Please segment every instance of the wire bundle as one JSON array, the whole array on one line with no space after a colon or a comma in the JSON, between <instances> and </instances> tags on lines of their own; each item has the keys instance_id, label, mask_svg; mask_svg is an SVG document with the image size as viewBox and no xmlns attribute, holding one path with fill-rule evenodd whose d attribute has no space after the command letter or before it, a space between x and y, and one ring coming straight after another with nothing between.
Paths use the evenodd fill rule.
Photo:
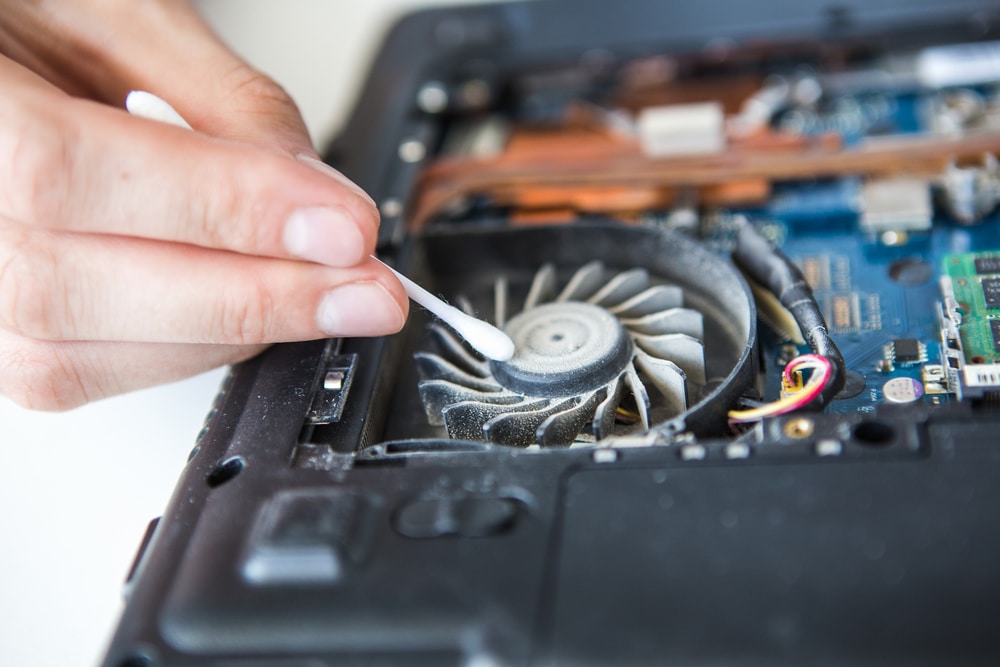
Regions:
<instances>
[{"instance_id":1,"label":"wire bundle","mask_svg":"<svg viewBox=\"0 0 1000 667\"><path fill-rule=\"evenodd\" d=\"M823 356L815 354L803 354L793 359L786 365L782 375L781 399L761 406L743 410L732 410L728 414L730 424L755 422L765 418L781 415L802 408L820 396L829 383L833 375L833 365L830 360ZM810 371L808 379L803 385L802 380L803 371Z\"/></svg>"},{"instance_id":2,"label":"wire bundle","mask_svg":"<svg viewBox=\"0 0 1000 667\"><path fill-rule=\"evenodd\" d=\"M771 246L751 224L744 224L739 229L736 247L733 252L733 260L745 274L777 297L779 301L789 312L797 323L803 337L810 349L815 355L824 357L832 366L832 375L819 394L816 407L821 408L828 404L846 383L846 369L843 357L829 333L822 311L800 269L778 249Z\"/></svg>"}]
</instances>

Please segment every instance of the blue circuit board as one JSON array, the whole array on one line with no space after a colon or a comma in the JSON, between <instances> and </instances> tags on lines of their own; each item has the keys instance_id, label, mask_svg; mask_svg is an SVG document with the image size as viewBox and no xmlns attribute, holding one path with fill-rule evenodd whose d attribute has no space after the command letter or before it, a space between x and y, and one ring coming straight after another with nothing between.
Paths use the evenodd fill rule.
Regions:
<instances>
[{"instance_id":1,"label":"blue circuit board","mask_svg":"<svg viewBox=\"0 0 1000 667\"><path fill-rule=\"evenodd\" d=\"M1000 249L1000 214L995 214L977 225L963 226L937 215L929 231L894 235L890 246L881 235L869 233L842 211L832 211L828 220L819 215L806 224L797 219L794 224L750 211L747 216L803 270L825 314L829 328L843 354L848 369L864 378L865 386L856 396L834 401L827 410L834 412L869 412L884 399L882 386L894 378L911 378L921 383L921 372L926 364L940 364L940 303L943 298L939 284L944 257L958 253L994 251ZM767 327L762 327L762 339L769 368L781 368L792 355L809 349L795 345ZM910 356L900 360L894 359L894 344L897 340L911 346L915 340L920 350L919 359ZM779 373L768 372L765 399L774 400L779 392ZM952 399L950 394L926 392L921 400L939 403Z\"/></svg>"},{"instance_id":2,"label":"blue circuit board","mask_svg":"<svg viewBox=\"0 0 1000 667\"><path fill-rule=\"evenodd\" d=\"M776 127L808 135L834 133L842 137L847 145L854 144L868 137L887 134L909 134L921 132L928 129L931 106L937 101L934 93L905 92L893 94L870 92L836 97L824 103L821 108L808 110L794 109L779 115L776 121Z\"/></svg>"},{"instance_id":3,"label":"blue circuit board","mask_svg":"<svg viewBox=\"0 0 1000 667\"><path fill-rule=\"evenodd\" d=\"M708 240L725 247L731 243L735 217L750 221L800 267L813 288L833 336L844 357L856 394L833 401L827 410L840 413L873 411L885 398L883 390L887 382L906 388L905 378L913 380L922 401L940 403L955 399L953 394L939 390L921 374L925 368L943 364L940 338L942 290L939 283L944 260L951 254L1000 251L1000 209L976 225L960 225L928 202L926 225L904 225L899 233L890 227L866 224L861 213L864 183L860 178L849 177L822 181L775 184L768 204L762 209L724 212ZM942 101L936 92L900 92L892 94L875 91L835 98L809 113L791 112L776 118L776 125L808 134L838 133L848 146L878 135L904 135L932 131L932 109ZM766 368L765 401L776 400L780 389L780 370L790 358L809 351L805 345L797 345L764 323L760 332ZM997 93L993 90L975 89L970 92L988 97Z\"/></svg>"}]
</instances>

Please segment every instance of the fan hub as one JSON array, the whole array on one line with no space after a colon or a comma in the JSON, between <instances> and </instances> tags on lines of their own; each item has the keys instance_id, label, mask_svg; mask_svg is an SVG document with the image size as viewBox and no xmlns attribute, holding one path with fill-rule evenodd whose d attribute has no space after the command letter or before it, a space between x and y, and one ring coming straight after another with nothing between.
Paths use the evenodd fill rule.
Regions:
<instances>
[{"instance_id":1,"label":"fan hub","mask_svg":"<svg viewBox=\"0 0 1000 667\"><path fill-rule=\"evenodd\" d=\"M491 362L490 366L496 380L508 389L529 396L567 396L589 392L608 384L623 372L631 360L633 351L631 339L617 318L604 308L584 302L569 301L544 304L523 312L512 318L504 328L515 344L516 354L506 362Z\"/></svg>"}]
</instances>

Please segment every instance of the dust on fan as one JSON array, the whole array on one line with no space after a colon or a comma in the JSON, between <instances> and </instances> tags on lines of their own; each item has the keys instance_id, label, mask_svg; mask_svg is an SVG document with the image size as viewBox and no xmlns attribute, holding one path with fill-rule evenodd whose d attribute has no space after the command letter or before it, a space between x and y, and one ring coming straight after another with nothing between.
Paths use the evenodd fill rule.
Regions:
<instances>
[{"instance_id":1,"label":"dust on fan","mask_svg":"<svg viewBox=\"0 0 1000 667\"><path fill-rule=\"evenodd\" d=\"M641 429L685 412L706 383L702 313L684 306L684 292L678 285L654 284L646 269L633 269L611 275L598 260L579 268L560 290L555 266L547 263L535 273L521 311L508 319L508 287L504 277L495 281L495 322L509 334L518 348L514 358L505 362L486 361L471 351L453 332L438 322L430 327L441 353L419 352L414 355L421 380L417 388L430 423L445 426L449 437L517 446L555 446L596 440Z\"/></svg>"}]
</instances>

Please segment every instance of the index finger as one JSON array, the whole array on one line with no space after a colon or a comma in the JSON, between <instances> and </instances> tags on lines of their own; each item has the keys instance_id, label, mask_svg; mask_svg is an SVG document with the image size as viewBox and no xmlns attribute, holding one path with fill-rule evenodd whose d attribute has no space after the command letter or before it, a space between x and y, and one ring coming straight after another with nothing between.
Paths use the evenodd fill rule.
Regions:
<instances>
[{"instance_id":1,"label":"index finger","mask_svg":"<svg viewBox=\"0 0 1000 667\"><path fill-rule=\"evenodd\" d=\"M353 185L292 157L240 143L223 140L129 116L124 112L91 102L69 98L43 85L34 85L21 75L3 78L15 82L0 105L0 160L0 176L8 185L9 197L0 206L0 212L19 221L49 229L132 236L184 243L254 255L304 259L334 266L354 266L374 251L379 215L371 200ZM0 62L0 75L18 66Z\"/></svg>"}]
</instances>

